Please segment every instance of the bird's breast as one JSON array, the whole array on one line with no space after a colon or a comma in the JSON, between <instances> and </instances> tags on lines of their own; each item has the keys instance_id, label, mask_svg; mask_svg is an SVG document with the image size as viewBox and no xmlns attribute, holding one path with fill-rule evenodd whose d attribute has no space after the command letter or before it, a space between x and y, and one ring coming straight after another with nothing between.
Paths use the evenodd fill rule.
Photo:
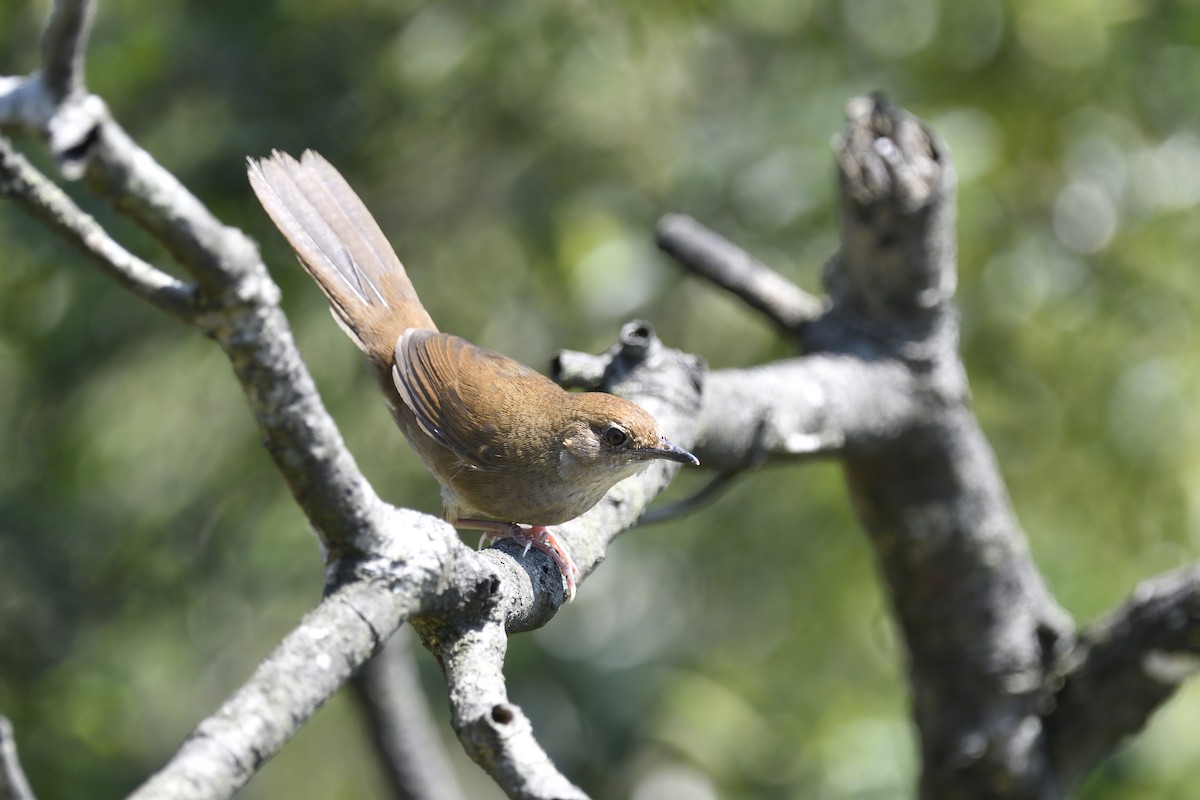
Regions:
<instances>
[{"instance_id":1,"label":"bird's breast","mask_svg":"<svg viewBox=\"0 0 1200 800\"><path fill-rule=\"evenodd\" d=\"M638 470L636 466L616 472L572 463L568 455L550 459L539 459L531 463L516 461L494 466L475 467L444 465L433 470L441 483L445 515L449 518L482 516L508 522L549 526L564 523L581 515L594 506L617 482Z\"/></svg>"}]
</instances>

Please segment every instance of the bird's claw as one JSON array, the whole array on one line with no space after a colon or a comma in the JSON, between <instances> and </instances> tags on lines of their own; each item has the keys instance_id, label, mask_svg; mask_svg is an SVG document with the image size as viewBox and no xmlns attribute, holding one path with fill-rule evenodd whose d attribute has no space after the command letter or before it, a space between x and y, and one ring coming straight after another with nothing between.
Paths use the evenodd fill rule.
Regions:
<instances>
[{"instance_id":1,"label":"bird's claw","mask_svg":"<svg viewBox=\"0 0 1200 800\"><path fill-rule=\"evenodd\" d=\"M558 568L563 579L567 603L571 602L575 596L579 571L565 546L559 540L549 529L543 526L534 526L527 528L513 522L506 530L498 530L488 529L481 535L478 546L481 550L497 540L504 538L511 538L518 544L523 545L522 557L526 557L530 549L537 549L551 558Z\"/></svg>"}]
</instances>

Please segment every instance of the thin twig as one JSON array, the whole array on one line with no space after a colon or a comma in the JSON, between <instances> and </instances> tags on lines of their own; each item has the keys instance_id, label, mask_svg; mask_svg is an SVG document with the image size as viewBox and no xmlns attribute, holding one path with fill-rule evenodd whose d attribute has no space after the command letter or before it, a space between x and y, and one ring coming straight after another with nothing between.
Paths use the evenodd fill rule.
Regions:
<instances>
[{"instance_id":1,"label":"thin twig","mask_svg":"<svg viewBox=\"0 0 1200 800\"><path fill-rule=\"evenodd\" d=\"M660 523L691 514L715 501L743 471L733 470L718 473L699 490L692 495L682 500L649 509L639 519L638 524L643 526Z\"/></svg>"},{"instance_id":2,"label":"thin twig","mask_svg":"<svg viewBox=\"0 0 1200 800\"><path fill-rule=\"evenodd\" d=\"M130 292L180 320L189 321L194 314L195 287L173 277L135 256L110 237L95 219L82 210L56 185L47 179L22 156L13 149L10 141L0 135L0 194L9 196L53 231L86 255L102 270Z\"/></svg>"},{"instance_id":3,"label":"thin twig","mask_svg":"<svg viewBox=\"0 0 1200 800\"><path fill-rule=\"evenodd\" d=\"M19 760L13 728L10 721L0 714L0 800L35 800L35 796L24 773Z\"/></svg>"},{"instance_id":4,"label":"thin twig","mask_svg":"<svg viewBox=\"0 0 1200 800\"><path fill-rule=\"evenodd\" d=\"M51 94L60 100L83 90L84 56L94 11L94 0L60 0L53 5L41 41L42 65L43 80Z\"/></svg>"},{"instance_id":5,"label":"thin twig","mask_svg":"<svg viewBox=\"0 0 1200 800\"><path fill-rule=\"evenodd\" d=\"M820 299L806 292L732 243L686 215L672 214L663 217L658 223L657 242L659 247L674 258L683 266L729 291L760 312L785 331L793 331L819 316L825 307Z\"/></svg>"}]
</instances>

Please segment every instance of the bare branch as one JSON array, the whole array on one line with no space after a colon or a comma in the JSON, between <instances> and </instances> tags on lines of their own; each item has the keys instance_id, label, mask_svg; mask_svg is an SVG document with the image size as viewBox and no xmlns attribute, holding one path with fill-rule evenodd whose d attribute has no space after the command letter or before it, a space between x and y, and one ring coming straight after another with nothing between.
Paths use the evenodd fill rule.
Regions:
<instances>
[{"instance_id":1,"label":"bare branch","mask_svg":"<svg viewBox=\"0 0 1200 800\"><path fill-rule=\"evenodd\" d=\"M1127 736L1140 730L1153 712L1174 693L1183 680L1200 672L1200 562L1144 581L1124 604L1082 633L1076 646L1063 658L1063 685L1056 695L1056 705L1045 721L1049 755L1065 787L1073 785Z\"/></svg>"},{"instance_id":2,"label":"bare branch","mask_svg":"<svg viewBox=\"0 0 1200 800\"><path fill-rule=\"evenodd\" d=\"M46 90L40 75L29 77L0 76L0 130L11 129L28 129L44 131L52 114L57 106L56 102Z\"/></svg>"},{"instance_id":3,"label":"bare branch","mask_svg":"<svg viewBox=\"0 0 1200 800\"><path fill-rule=\"evenodd\" d=\"M48 90L55 98L62 99L84 90L84 55L94 12L94 2L90 0L58 0L53 7L41 40L42 62L42 76Z\"/></svg>"},{"instance_id":4,"label":"bare branch","mask_svg":"<svg viewBox=\"0 0 1200 800\"><path fill-rule=\"evenodd\" d=\"M366 584L350 584L343 593L326 598L259 666L252 677L212 716L200 723L167 765L130 796L142 800L160 798L176 800L229 797L246 784L267 758L272 757L329 696L347 679L355 666L369 658L392 621L376 626L356 610L352 593L372 590ZM413 609L395 608L397 618Z\"/></svg>"},{"instance_id":5,"label":"bare branch","mask_svg":"<svg viewBox=\"0 0 1200 800\"><path fill-rule=\"evenodd\" d=\"M955 175L944 144L922 122L879 95L857 98L847 103L847 129L840 140L837 154L841 189L841 250L826 272L826 286L834 305L877 323L934 324L941 313L948 311L956 287L954 205Z\"/></svg>"},{"instance_id":6,"label":"bare branch","mask_svg":"<svg viewBox=\"0 0 1200 800\"><path fill-rule=\"evenodd\" d=\"M1053 601L1031 559L1025 537L1013 513L994 456L969 407L965 376L959 359L952 296L954 284L953 173L943 147L919 120L880 97L853 99L839 153L843 211L841 252L830 264L825 278L833 303L830 314L804 332L807 351L845 353L890 361L912 373L912 401L922 407L910 426L876 447L848 452L844 464L855 509L870 536L885 576L907 649L914 710L923 755L922 796L943 798L977 796L1038 797L1052 779L1040 740L1040 715L1052 691L1045 667L1071 630L1070 620Z\"/></svg>"},{"instance_id":7,"label":"bare branch","mask_svg":"<svg viewBox=\"0 0 1200 800\"><path fill-rule=\"evenodd\" d=\"M658 246L685 267L739 297L785 331L793 331L821 314L824 305L820 299L807 293L738 247L686 215L672 214L663 217L658 223L657 236Z\"/></svg>"},{"instance_id":8,"label":"bare branch","mask_svg":"<svg viewBox=\"0 0 1200 800\"><path fill-rule=\"evenodd\" d=\"M11 97L0 94L0 123L17 124L45 135L48 122L74 110L92 123L84 145L71 151L72 162L85 170L90 185L163 244L197 279L189 321L216 340L227 353L254 411L263 440L294 496L335 558L345 553L377 552L386 549L384 506L361 474L324 407L294 343L289 326L278 306L279 290L270 277L254 243L239 230L223 225L201 202L122 130L98 98L86 94L54 99L40 81L8 81L5 85L15 93L37 90L35 105L50 103L45 114L6 119L4 113ZM87 4L62 0L54 13L59 33L47 35L47 41L66 42L73 35L80 48L86 28ZM125 267L113 275L140 295L162 280L127 259ZM84 226L70 236L102 251L107 262L121 262L121 253ZM30 102L15 102L15 112L29 112Z\"/></svg>"},{"instance_id":9,"label":"bare branch","mask_svg":"<svg viewBox=\"0 0 1200 800\"><path fill-rule=\"evenodd\" d=\"M411 800L462 800L464 796L439 736L437 724L430 714L419 678L410 632L401 627L378 654L364 665L351 683L368 718L382 761L391 779L395 797Z\"/></svg>"},{"instance_id":10,"label":"bare branch","mask_svg":"<svg viewBox=\"0 0 1200 800\"><path fill-rule=\"evenodd\" d=\"M842 247L825 272L831 307L793 330L805 357L749 369L720 371L709 375L695 450L706 467L732 471L766 460L831 454L843 458L856 511L872 539L885 576L906 645L923 758L922 797L977 796L1038 797L1055 783L1040 736L1041 717L1054 683L1045 668L1071 637L1071 620L1056 606L1031 560L1024 535L1012 511L992 453L971 412L965 374L957 353L957 320L954 305L954 174L944 147L920 121L878 96L851 101L838 153L842 193ZM595 371L584 359L560 359L582 381ZM763 311L778 324L777 311Z\"/></svg>"},{"instance_id":11,"label":"bare branch","mask_svg":"<svg viewBox=\"0 0 1200 800\"><path fill-rule=\"evenodd\" d=\"M740 470L719 472L698 491L683 500L648 509L638 521L638 525L651 525L690 515L716 501L742 472Z\"/></svg>"},{"instance_id":12,"label":"bare branch","mask_svg":"<svg viewBox=\"0 0 1200 800\"><path fill-rule=\"evenodd\" d=\"M452 723L467 752L497 783L510 797L522 800L586 800L586 795L559 772L534 737L529 720L519 708L508 700L502 668L508 640L498 620L452 633L428 628L421 630L428 644L438 656L446 675L451 702Z\"/></svg>"},{"instance_id":13,"label":"bare branch","mask_svg":"<svg viewBox=\"0 0 1200 800\"><path fill-rule=\"evenodd\" d=\"M378 579L358 579L337 587L265 658L248 681L230 697L217 712L199 724L170 762L131 796L140 799L197 800L228 797L244 786L266 760L272 757L353 672L382 647L384 643L404 620L423 609L434 595L441 578L456 556L448 541L453 535L448 526L416 512L394 511L390 522L395 528L393 554L388 564L359 565L358 570L368 573L382 566L384 574ZM444 545L436 550L425 544L439 536Z\"/></svg>"},{"instance_id":14,"label":"bare branch","mask_svg":"<svg viewBox=\"0 0 1200 800\"><path fill-rule=\"evenodd\" d=\"M190 271L204 289L222 304L277 303L279 292L267 273L254 242L238 229L225 225L171 173L144 150L107 114L95 136L85 177L92 188L113 203L116 208L160 241L178 262Z\"/></svg>"},{"instance_id":15,"label":"bare branch","mask_svg":"<svg viewBox=\"0 0 1200 800\"><path fill-rule=\"evenodd\" d=\"M136 294L176 312L219 342L228 355L251 404L264 441L294 496L335 555L347 549L370 552L381 528L373 517L381 503L360 473L318 397L311 378L296 349L289 326L278 306L279 292L258 255L257 247L239 230L225 226L173 176L127 136L96 97L86 96L83 100L67 99L64 104L94 115L95 126L85 150L75 154L94 188L166 246L176 260L197 277L195 288L176 283L131 257L55 198L55 193L28 180L40 192L34 210L94 258L100 258L107 272ZM0 94L0 123L8 98ZM46 119L60 113L55 106ZM27 128L37 121L22 120Z\"/></svg>"},{"instance_id":16,"label":"bare branch","mask_svg":"<svg viewBox=\"0 0 1200 800\"><path fill-rule=\"evenodd\" d=\"M740 370L719 370L709 375L701 413L701 423L695 447L703 466L724 470L755 467L761 463L834 456L877 446L879 442L891 440L912 425L923 408L915 394L916 385L910 372L897 362L886 360L864 360L847 354L821 353Z\"/></svg>"},{"instance_id":17,"label":"bare branch","mask_svg":"<svg viewBox=\"0 0 1200 800\"><path fill-rule=\"evenodd\" d=\"M135 295L178 319L189 320L194 312L195 289L140 259L115 242L96 221L77 206L71 198L34 168L26 159L14 150L7 139L0 135L0 195L9 196L58 235L81 251L114 280Z\"/></svg>"},{"instance_id":18,"label":"bare branch","mask_svg":"<svg viewBox=\"0 0 1200 800\"><path fill-rule=\"evenodd\" d=\"M42 70L24 78L0 77L0 129L11 128L32 132L44 137L65 175L71 179L81 177L86 162L88 145L107 113L102 102L86 93L83 80L84 52L93 14L93 0L58 0L53 7L41 40Z\"/></svg>"},{"instance_id":19,"label":"bare branch","mask_svg":"<svg viewBox=\"0 0 1200 800\"><path fill-rule=\"evenodd\" d=\"M562 350L554 355L550 364L549 375L564 388L594 391L601 386L609 360L607 356L568 350Z\"/></svg>"},{"instance_id":20,"label":"bare branch","mask_svg":"<svg viewBox=\"0 0 1200 800\"><path fill-rule=\"evenodd\" d=\"M848 354L820 353L807 357L784 360L746 369L719 370L707 374L693 447L704 468L728 472L755 468L763 465L839 455L849 450L870 448L894 438L911 426L926 409L916 396L918 386L909 370L894 360L865 360ZM565 351L556 356L551 374L562 384L595 390L601 384L608 357Z\"/></svg>"},{"instance_id":21,"label":"bare branch","mask_svg":"<svg viewBox=\"0 0 1200 800\"><path fill-rule=\"evenodd\" d=\"M102 117L87 156L87 176L91 185L167 247L176 260L195 276L198 286L191 322L217 341L227 353L255 414L263 440L294 496L335 556L349 549L371 553L382 529L377 516L382 504L363 478L317 394L312 379L296 349L289 326L278 305L279 291L260 259L256 246L239 230L224 225L174 177L141 148L105 113Z\"/></svg>"},{"instance_id":22,"label":"bare branch","mask_svg":"<svg viewBox=\"0 0 1200 800\"><path fill-rule=\"evenodd\" d=\"M0 714L0 800L35 800L35 796L25 776L19 760L13 728L10 721Z\"/></svg>"}]
</instances>

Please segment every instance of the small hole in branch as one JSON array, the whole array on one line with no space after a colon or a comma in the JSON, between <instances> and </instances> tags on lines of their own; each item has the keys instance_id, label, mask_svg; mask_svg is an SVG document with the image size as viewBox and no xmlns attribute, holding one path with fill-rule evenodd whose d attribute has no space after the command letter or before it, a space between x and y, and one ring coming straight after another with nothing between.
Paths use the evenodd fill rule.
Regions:
<instances>
[{"instance_id":1,"label":"small hole in branch","mask_svg":"<svg viewBox=\"0 0 1200 800\"><path fill-rule=\"evenodd\" d=\"M642 320L635 320L626 324L621 330L619 338L622 354L629 358L638 359L645 355L655 336L654 328L650 323Z\"/></svg>"},{"instance_id":2,"label":"small hole in branch","mask_svg":"<svg viewBox=\"0 0 1200 800\"><path fill-rule=\"evenodd\" d=\"M514 720L514 715L510 707L504 704L497 704L492 708L491 713L492 720L496 723L502 725L506 725L510 723Z\"/></svg>"},{"instance_id":3,"label":"small hole in branch","mask_svg":"<svg viewBox=\"0 0 1200 800\"><path fill-rule=\"evenodd\" d=\"M93 125L79 142L57 154L57 159L60 168L68 179L75 180L81 177L86 169L88 160L93 150L100 138L100 125Z\"/></svg>"}]
</instances>

